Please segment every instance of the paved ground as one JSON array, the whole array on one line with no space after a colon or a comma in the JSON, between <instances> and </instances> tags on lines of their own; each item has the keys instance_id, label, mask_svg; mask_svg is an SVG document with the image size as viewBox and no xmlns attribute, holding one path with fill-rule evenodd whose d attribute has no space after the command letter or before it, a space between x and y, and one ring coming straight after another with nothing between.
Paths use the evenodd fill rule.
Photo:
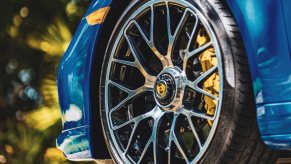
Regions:
<instances>
[{"instance_id":1,"label":"paved ground","mask_svg":"<svg viewBox=\"0 0 291 164\"><path fill-rule=\"evenodd\" d=\"M276 164L291 164L291 152L284 152L279 156L282 157L277 160ZM98 164L114 164L112 160L110 159L106 160L99 160L95 162Z\"/></svg>"},{"instance_id":2,"label":"paved ground","mask_svg":"<svg viewBox=\"0 0 291 164\"><path fill-rule=\"evenodd\" d=\"M279 158L276 164L291 164L291 151L289 152L285 152L287 151L283 152L282 152L280 156L282 158Z\"/></svg>"},{"instance_id":3,"label":"paved ground","mask_svg":"<svg viewBox=\"0 0 291 164\"><path fill-rule=\"evenodd\" d=\"M278 164L291 164L291 158L282 158L278 159L279 160L275 163Z\"/></svg>"},{"instance_id":4,"label":"paved ground","mask_svg":"<svg viewBox=\"0 0 291 164\"><path fill-rule=\"evenodd\" d=\"M291 158L282 158L278 159L279 160L275 163L278 164L291 164ZM112 160L99 160L95 162L98 164L114 164Z\"/></svg>"},{"instance_id":5,"label":"paved ground","mask_svg":"<svg viewBox=\"0 0 291 164\"><path fill-rule=\"evenodd\" d=\"M96 163L99 164L114 164L112 160L110 159L106 160L97 160Z\"/></svg>"}]
</instances>

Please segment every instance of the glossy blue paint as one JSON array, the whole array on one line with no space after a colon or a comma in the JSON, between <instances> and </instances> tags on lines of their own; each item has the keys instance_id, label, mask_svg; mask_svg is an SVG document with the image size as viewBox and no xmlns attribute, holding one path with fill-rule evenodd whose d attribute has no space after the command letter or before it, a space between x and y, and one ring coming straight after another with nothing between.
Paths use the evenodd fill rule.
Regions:
<instances>
[{"instance_id":1,"label":"glossy blue paint","mask_svg":"<svg viewBox=\"0 0 291 164\"><path fill-rule=\"evenodd\" d=\"M261 135L266 144L273 148L280 149L291 149L291 129L286 125L291 125L291 57L290 53L291 37L291 11L288 6L291 6L291 0L225 0L229 6L239 26L244 43L250 66L253 81L254 93L256 98L258 121ZM102 7L109 6L113 0L93 0L78 28L69 47L64 56L59 66L58 80L59 98L63 122L63 130L57 139L57 145L67 156L70 160L89 159L94 158L90 127L92 126L90 101L91 90L92 62L95 52L94 45L98 44L99 36L102 25L89 26L86 21L85 16ZM102 128L99 132L102 133Z\"/></svg>"},{"instance_id":2,"label":"glossy blue paint","mask_svg":"<svg viewBox=\"0 0 291 164\"><path fill-rule=\"evenodd\" d=\"M90 85L92 73L92 68L93 54L95 54L95 46L98 41L98 35L102 25L98 25L90 26L88 25L85 17L89 14L98 9L104 7L109 6L112 0L93 0L82 20L59 66L58 79L58 85L59 99L63 121L63 130L61 135L57 139L57 145L67 156L71 160L86 159L90 159L94 157L92 147L92 141L90 129L92 123L90 115L91 110L90 101L91 90ZM86 144L82 147L82 151L76 147L70 146L77 141L81 141ZM102 133L101 128L99 133Z\"/></svg>"},{"instance_id":3,"label":"glossy blue paint","mask_svg":"<svg viewBox=\"0 0 291 164\"><path fill-rule=\"evenodd\" d=\"M262 138L269 147L277 150L290 150L291 144L290 139L291 141L291 137L290 134L281 134L277 135L272 135L262 136Z\"/></svg>"},{"instance_id":4,"label":"glossy blue paint","mask_svg":"<svg viewBox=\"0 0 291 164\"><path fill-rule=\"evenodd\" d=\"M289 0L282 0L282 4L283 8L284 17L287 35L289 42L289 50L291 53L291 18L290 20L291 12L290 8L291 4L291 1Z\"/></svg>"},{"instance_id":5,"label":"glossy blue paint","mask_svg":"<svg viewBox=\"0 0 291 164\"><path fill-rule=\"evenodd\" d=\"M259 124L261 128L261 133L268 135L285 134L291 134L291 127L290 129L291 122L290 115L291 117L291 112L290 107L291 109L291 104L290 102L288 103L276 103L264 105L258 107L258 114ZM282 124L282 122L286 123L287 124Z\"/></svg>"},{"instance_id":6,"label":"glossy blue paint","mask_svg":"<svg viewBox=\"0 0 291 164\"><path fill-rule=\"evenodd\" d=\"M252 76L254 92L256 99L259 129L263 139L270 138L276 138L277 135L291 136L291 128L286 127L286 125L290 125L291 113L291 107L288 102L291 102L291 64L289 43L287 32L290 34L291 25L290 20L291 11L286 9L290 2L289 0L246 0L242 1L236 0L226 0L239 26L248 58ZM273 144L280 144L280 139L276 140L265 140L266 144L274 148ZM287 142L288 137L285 138L284 142ZM289 137L289 143L291 143L291 137ZM291 148L290 145L283 148ZM286 102L286 104L282 103L280 102ZM283 6L285 10L283 12Z\"/></svg>"},{"instance_id":7,"label":"glossy blue paint","mask_svg":"<svg viewBox=\"0 0 291 164\"><path fill-rule=\"evenodd\" d=\"M87 159L91 159L92 155L91 151L90 150L90 141L87 139L90 138L90 131L89 126L80 126L80 127L72 129L66 130L68 131L63 131L59 136L57 140L57 148L63 151L68 159L74 160L78 160L83 159L81 160Z\"/></svg>"},{"instance_id":8,"label":"glossy blue paint","mask_svg":"<svg viewBox=\"0 0 291 164\"><path fill-rule=\"evenodd\" d=\"M257 97L256 102L258 104L267 104L267 103L291 101L291 80L289 80L291 73L291 63L288 42L283 17L282 6L281 1L267 0L252 0L240 1L228 0L229 5L231 8L241 31L248 57L251 69L254 87L255 96Z\"/></svg>"}]
</instances>

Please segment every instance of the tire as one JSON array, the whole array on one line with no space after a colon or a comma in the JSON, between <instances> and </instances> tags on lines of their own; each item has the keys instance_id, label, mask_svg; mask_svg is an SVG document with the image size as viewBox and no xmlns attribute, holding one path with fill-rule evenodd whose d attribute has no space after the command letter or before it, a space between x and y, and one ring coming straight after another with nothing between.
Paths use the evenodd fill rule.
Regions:
<instances>
[{"instance_id":1,"label":"tire","mask_svg":"<svg viewBox=\"0 0 291 164\"><path fill-rule=\"evenodd\" d=\"M137 130L142 125L142 130L137 132L132 137L146 138L151 139L152 132L142 132L152 128L153 132L156 124L157 128L164 121L157 121L149 119L145 121L134 122L122 132L118 130L113 130L114 122L110 113L110 107L123 101L122 96L118 97L122 91L111 91L110 87L119 85L108 80L117 74L121 77L122 67L112 63L118 61L112 56L120 52L117 47L123 35L130 35L125 31L134 27L131 25L126 28L127 24L133 19L132 15L139 12L144 5L151 3L147 0L138 0L131 3L119 20L108 44L101 72L99 95L100 99L101 117L104 135L107 142L107 146L115 163L170 163L169 160L173 163L275 163L277 152L268 149L261 140L258 131L254 98L252 91L252 84L247 57L245 56L244 48L239 29L226 4L220 0L185 0L181 5L182 7L184 3L193 7L197 15L201 14L200 20L203 26L208 23L210 31L207 31L209 35L213 35L216 40L212 40L215 51L215 56L218 60L217 73L220 79L219 82L220 86L217 103L213 118L217 114L218 118L213 119L212 124L205 118L200 119L211 124L211 129L202 146L196 156L186 152L184 157L182 151L184 147L180 143L181 151L178 146L181 141L177 139L178 144L172 140L169 139L168 147L161 149L162 145L157 144L162 142L159 136L166 136L161 134L156 134L156 147L153 142L147 147L147 142L140 139L136 141L141 148L135 149L129 144L130 151L136 151L146 147L153 151L147 151L139 157L147 159L138 159L140 152L122 153L122 150L129 146L122 146L123 142L121 133L127 133L131 130L134 131L135 124ZM173 75L175 80L175 70L165 71L166 66L161 69L151 67L147 70L152 70L157 78L153 88L154 99L159 109L166 113L172 113L167 118L171 127L170 134L173 129L173 136L180 133L176 131L176 125L172 119L176 118L175 123L189 117L183 115L183 119L179 116L175 117L180 110L180 104L173 101L177 99L175 96L171 99L168 106L164 99L159 99L158 89L154 89L160 84L158 80L164 78L163 73ZM131 73L131 84L139 83L140 76ZM149 60L144 60L137 58L130 58L131 66L137 60L146 65ZM113 117L128 118L122 123L117 126L123 125L128 120L136 118L135 116L121 116L117 115ZM166 148L170 149L167 157L163 157L163 153L168 152ZM173 91L174 96L180 93L179 89ZM132 134L122 135L129 138L125 140L130 140ZM123 85L119 86L118 90L126 90ZM199 133L197 141L195 143L199 145L198 141L201 134ZM164 67L168 62L160 62ZM167 87L172 85L172 82L166 83ZM191 79L191 77L186 74L186 79ZM173 80L173 84L178 85L177 81ZM128 107L119 107L129 109L128 104L124 105ZM150 11L156 9L159 7L153 7ZM203 74L192 79L198 79ZM166 90L167 94L171 95L170 91ZM121 100L116 104L115 99ZM156 113L149 113L153 115L159 115ZM119 73L111 73L115 71L119 71ZM146 83L151 80L145 79ZM193 124L192 116L190 120ZM193 129L193 134L197 127ZM157 48L156 51L162 51ZM141 19L140 17L136 16L136 18ZM152 37L149 33L147 36ZM192 42L190 38L188 42ZM152 154L156 151L156 155Z\"/></svg>"}]
</instances>

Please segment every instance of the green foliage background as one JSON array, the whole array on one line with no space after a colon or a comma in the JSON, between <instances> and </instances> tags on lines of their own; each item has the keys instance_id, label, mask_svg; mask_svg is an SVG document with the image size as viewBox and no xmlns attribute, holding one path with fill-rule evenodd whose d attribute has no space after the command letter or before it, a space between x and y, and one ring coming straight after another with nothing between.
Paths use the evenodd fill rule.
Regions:
<instances>
[{"instance_id":1,"label":"green foliage background","mask_svg":"<svg viewBox=\"0 0 291 164\"><path fill-rule=\"evenodd\" d=\"M69 163L61 152L55 148L55 139L61 130L61 121L58 103L56 80L57 67L61 57L66 49L78 24L90 2L89 0L2 0L0 3L0 163L14 163L18 164L43 163Z\"/></svg>"}]
</instances>

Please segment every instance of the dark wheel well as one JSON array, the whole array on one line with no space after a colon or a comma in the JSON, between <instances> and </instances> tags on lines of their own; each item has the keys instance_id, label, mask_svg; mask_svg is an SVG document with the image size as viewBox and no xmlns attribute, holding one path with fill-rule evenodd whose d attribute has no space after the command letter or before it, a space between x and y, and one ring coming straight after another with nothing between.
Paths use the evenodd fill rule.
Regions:
<instances>
[{"instance_id":1,"label":"dark wheel well","mask_svg":"<svg viewBox=\"0 0 291 164\"><path fill-rule=\"evenodd\" d=\"M109 159L110 157L105 141L102 130L99 108L99 98L98 94L99 84L99 79L100 77L102 64L107 44L109 40L116 23L124 10L132 0L117 0L112 2L110 10L105 21L102 26L100 34L100 38L95 46L95 50L92 67L93 73L91 76L91 89L92 87L91 96L91 116L92 120L91 135L91 140L92 138L91 144L93 157L96 159Z\"/></svg>"}]
</instances>

